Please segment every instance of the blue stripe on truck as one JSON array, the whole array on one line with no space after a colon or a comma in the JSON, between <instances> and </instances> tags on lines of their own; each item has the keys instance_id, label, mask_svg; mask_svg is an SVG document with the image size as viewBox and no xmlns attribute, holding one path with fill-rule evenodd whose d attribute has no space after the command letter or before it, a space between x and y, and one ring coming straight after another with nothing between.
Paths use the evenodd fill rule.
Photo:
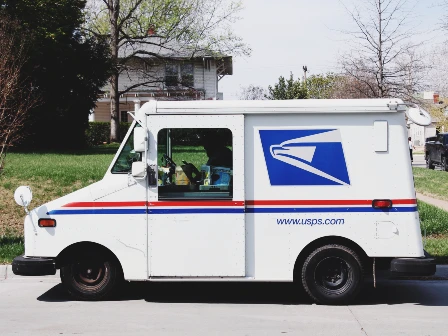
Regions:
<instances>
[{"instance_id":1,"label":"blue stripe on truck","mask_svg":"<svg viewBox=\"0 0 448 336\"><path fill-rule=\"evenodd\" d=\"M387 212L385 213L402 212L417 212L417 206L412 206L410 207L395 207L388 209L377 209L370 207L341 207L305 208L301 207L293 208L263 208L259 207L249 208L191 208L187 209L183 208L142 208L124 209L126 208L112 209L108 208L104 209L69 209L53 210L46 213L49 215L85 215L108 214L186 214L204 214L245 213L367 213L371 212L376 213Z\"/></svg>"}]
</instances>

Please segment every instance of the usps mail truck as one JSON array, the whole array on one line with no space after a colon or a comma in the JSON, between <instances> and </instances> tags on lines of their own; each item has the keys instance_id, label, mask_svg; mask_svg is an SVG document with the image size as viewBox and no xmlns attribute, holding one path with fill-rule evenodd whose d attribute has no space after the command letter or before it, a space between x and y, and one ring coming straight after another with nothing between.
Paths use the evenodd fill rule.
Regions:
<instances>
[{"instance_id":1,"label":"usps mail truck","mask_svg":"<svg viewBox=\"0 0 448 336\"><path fill-rule=\"evenodd\" d=\"M430 275L435 273L435 260L426 257L423 247L407 138L406 118L423 125L431 122L427 113L418 107L396 99L371 100L212 101L164 102L149 101L133 114L134 121L102 180L82 189L28 211L27 207L31 200L31 191L27 186L19 187L15 194L16 201L27 211L24 223L25 254L14 259L13 270L16 275L50 275L60 269L61 282L76 299L97 300L110 296L123 280L132 281L233 281L294 282L305 290L317 303L336 304L351 302L359 292L365 278L374 276L377 268L386 268L396 275Z\"/></svg>"}]
</instances>

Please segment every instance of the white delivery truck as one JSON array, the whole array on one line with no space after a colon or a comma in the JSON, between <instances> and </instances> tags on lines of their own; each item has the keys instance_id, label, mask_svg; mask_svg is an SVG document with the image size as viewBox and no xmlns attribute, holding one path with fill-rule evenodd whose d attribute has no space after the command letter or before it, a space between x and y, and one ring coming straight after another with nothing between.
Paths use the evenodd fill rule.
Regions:
<instances>
[{"instance_id":1,"label":"white delivery truck","mask_svg":"<svg viewBox=\"0 0 448 336\"><path fill-rule=\"evenodd\" d=\"M173 281L295 281L317 302L327 304L347 303L354 299L366 277L374 275L375 269L385 265L393 274L430 275L435 273L435 260L426 257L423 248L407 138L406 116L417 123L429 124L428 115L419 108L395 99L335 100L146 102L133 116L134 121L102 180L82 189L28 211L24 222L25 254L14 259L13 270L16 275L49 275L60 269L61 281L75 298L95 301L108 296L121 281ZM15 194L17 202L26 208L32 197L28 187L20 187Z\"/></svg>"}]
</instances>

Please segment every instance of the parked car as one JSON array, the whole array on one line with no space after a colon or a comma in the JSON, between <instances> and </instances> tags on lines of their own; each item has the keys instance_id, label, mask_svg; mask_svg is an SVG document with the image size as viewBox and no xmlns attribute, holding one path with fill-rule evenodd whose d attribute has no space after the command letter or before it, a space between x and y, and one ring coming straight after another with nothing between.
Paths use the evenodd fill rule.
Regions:
<instances>
[{"instance_id":1,"label":"parked car","mask_svg":"<svg viewBox=\"0 0 448 336\"><path fill-rule=\"evenodd\" d=\"M429 137L425 139L424 151L425 155L425 162L427 159L427 153L428 153L426 145L428 143L434 143L436 141L437 137L438 136L432 136L434 137Z\"/></svg>"},{"instance_id":2,"label":"parked car","mask_svg":"<svg viewBox=\"0 0 448 336\"><path fill-rule=\"evenodd\" d=\"M448 171L448 133L439 133L434 140L431 139L435 137L426 138L433 140L425 142L425 156L426 160L427 168L434 169L436 165L441 167L443 170Z\"/></svg>"}]
</instances>

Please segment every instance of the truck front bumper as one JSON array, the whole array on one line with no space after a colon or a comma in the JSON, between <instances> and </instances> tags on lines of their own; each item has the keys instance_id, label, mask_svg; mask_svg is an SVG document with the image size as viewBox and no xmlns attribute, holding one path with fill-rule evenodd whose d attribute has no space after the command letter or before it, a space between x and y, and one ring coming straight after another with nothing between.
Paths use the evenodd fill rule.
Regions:
<instances>
[{"instance_id":1,"label":"truck front bumper","mask_svg":"<svg viewBox=\"0 0 448 336\"><path fill-rule=\"evenodd\" d=\"M397 276L430 276L435 274L436 270L436 261L432 258L425 257L423 258L396 258L391 260L390 267L390 271L392 275Z\"/></svg>"},{"instance_id":2,"label":"truck front bumper","mask_svg":"<svg viewBox=\"0 0 448 336\"><path fill-rule=\"evenodd\" d=\"M55 259L53 258L26 257L22 255L15 258L12 263L12 270L15 275L30 276L35 276L52 275L56 274Z\"/></svg>"}]
</instances>

